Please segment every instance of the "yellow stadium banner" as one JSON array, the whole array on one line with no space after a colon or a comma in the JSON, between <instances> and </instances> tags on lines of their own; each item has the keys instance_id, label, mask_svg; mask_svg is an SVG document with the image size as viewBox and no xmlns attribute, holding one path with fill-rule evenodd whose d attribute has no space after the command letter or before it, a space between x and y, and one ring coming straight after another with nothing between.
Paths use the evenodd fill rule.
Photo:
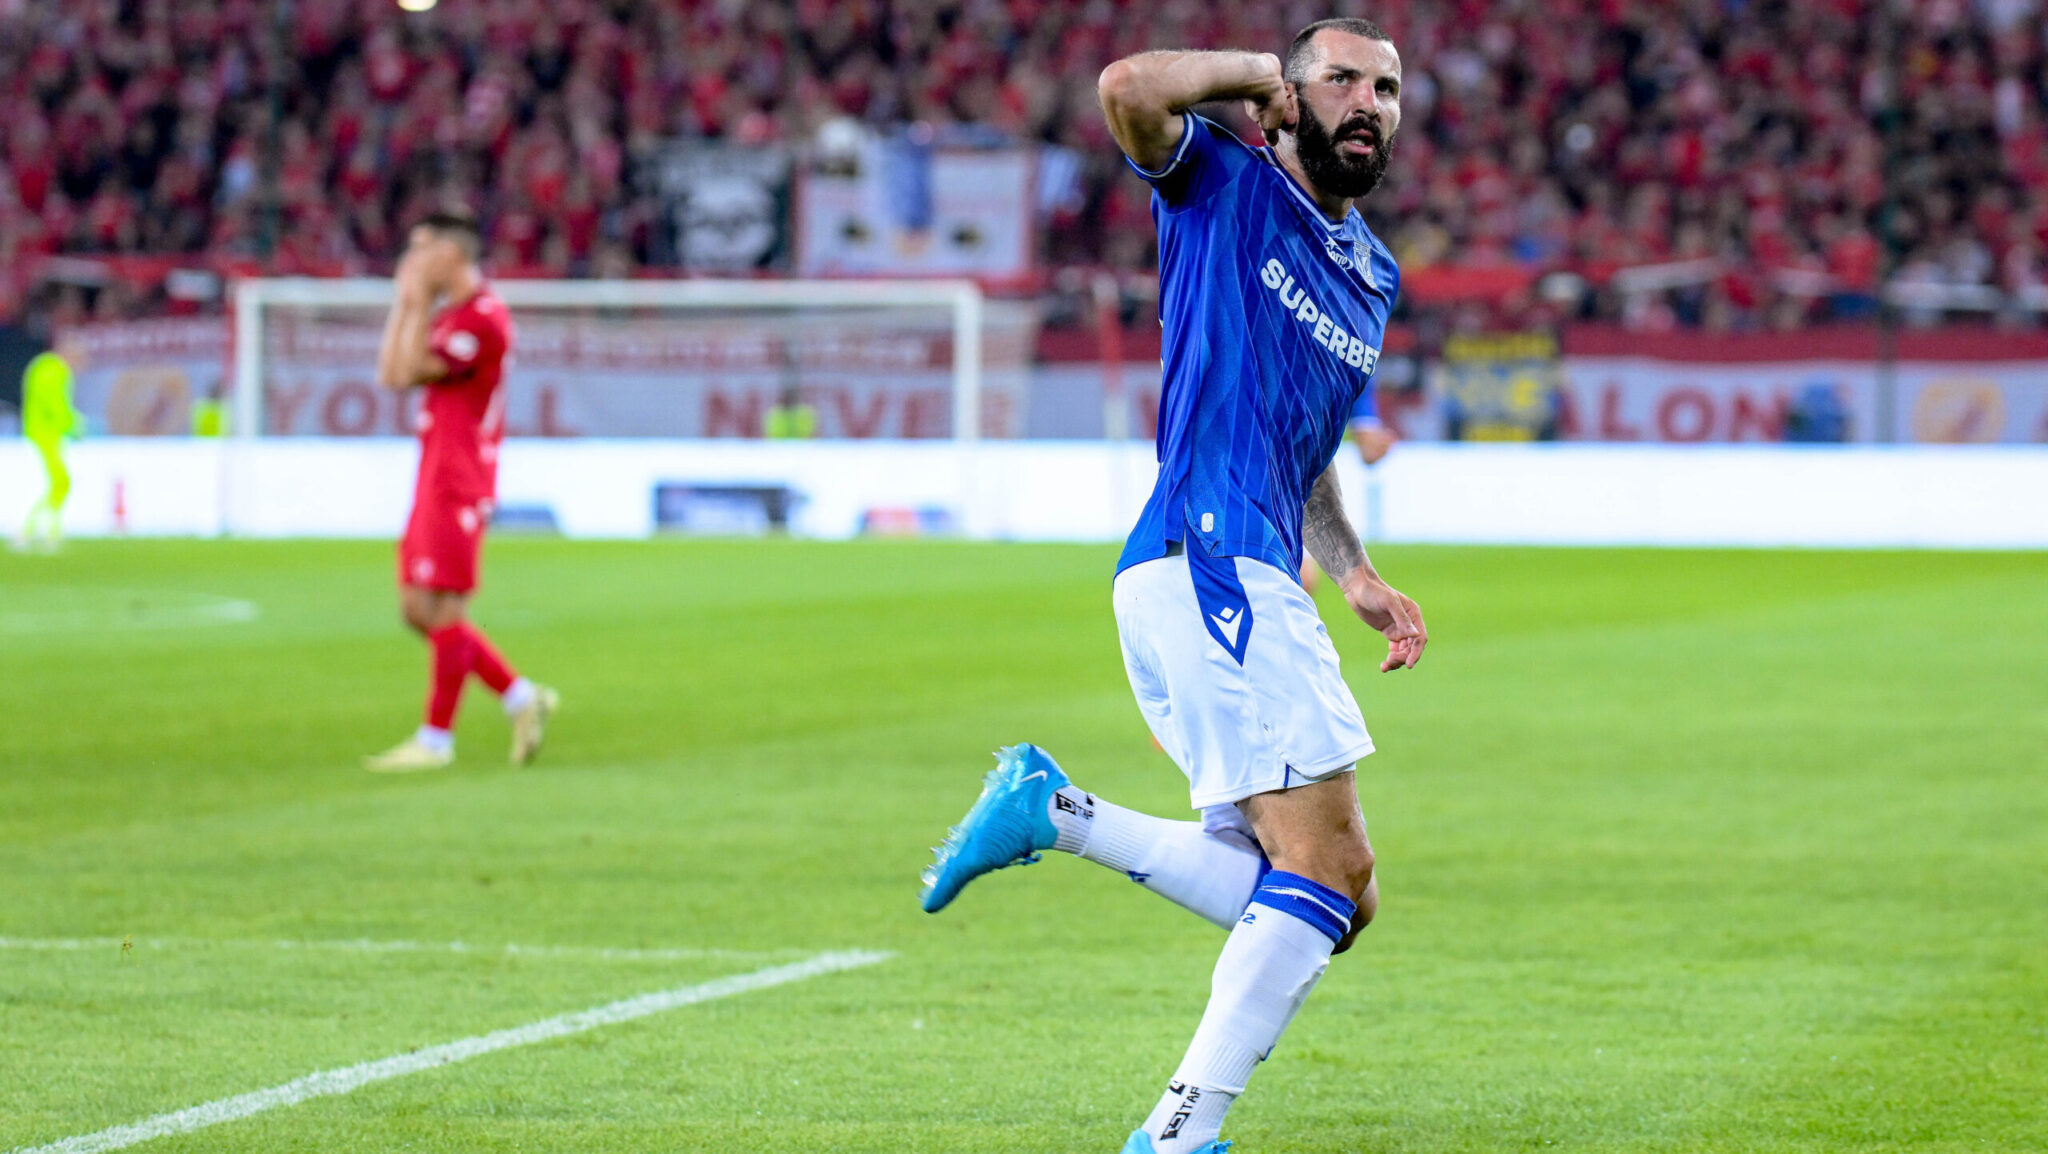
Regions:
<instances>
[{"instance_id":1,"label":"yellow stadium banner","mask_svg":"<svg viewBox=\"0 0 2048 1154\"><path fill-rule=\"evenodd\" d=\"M1559 345L1554 333L1522 333L1451 336L1446 342L1441 362L1446 438L1454 440L1512 442L1556 439L1558 430L1560 370Z\"/></svg>"}]
</instances>

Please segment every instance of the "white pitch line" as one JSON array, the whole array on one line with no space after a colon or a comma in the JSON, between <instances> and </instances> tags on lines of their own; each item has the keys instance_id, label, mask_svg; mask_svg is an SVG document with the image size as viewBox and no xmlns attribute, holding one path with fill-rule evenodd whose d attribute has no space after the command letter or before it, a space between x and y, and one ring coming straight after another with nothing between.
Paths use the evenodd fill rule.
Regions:
<instances>
[{"instance_id":1,"label":"white pitch line","mask_svg":"<svg viewBox=\"0 0 2048 1154\"><path fill-rule=\"evenodd\" d=\"M456 955L588 959L611 961L667 961L704 959L765 960L802 954L795 950L746 951L716 948L642 948L555 946L510 944L497 946L466 943L360 939L322 940L290 940L174 938L0 938L0 950L35 951L90 951L118 949L125 945L150 949L205 948L230 948L369 953L448 953Z\"/></svg>"},{"instance_id":2,"label":"white pitch line","mask_svg":"<svg viewBox=\"0 0 2048 1154\"><path fill-rule=\"evenodd\" d=\"M18 609L0 609L0 634L103 631L117 629L171 629L252 622L261 616L261 607L253 601L217 595L179 591L102 589L76 591L68 607Z\"/></svg>"},{"instance_id":3,"label":"white pitch line","mask_svg":"<svg viewBox=\"0 0 2048 1154\"><path fill-rule=\"evenodd\" d=\"M397 1078L502 1050L560 1038L704 1002L886 961L894 955L886 951L825 952L802 961L625 999L590 1009L339 1069L321 1071L275 1086L40 1146L17 1149L10 1154L100 1154L171 1135L186 1133L319 1097L344 1094L372 1083Z\"/></svg>"}]
</instances>

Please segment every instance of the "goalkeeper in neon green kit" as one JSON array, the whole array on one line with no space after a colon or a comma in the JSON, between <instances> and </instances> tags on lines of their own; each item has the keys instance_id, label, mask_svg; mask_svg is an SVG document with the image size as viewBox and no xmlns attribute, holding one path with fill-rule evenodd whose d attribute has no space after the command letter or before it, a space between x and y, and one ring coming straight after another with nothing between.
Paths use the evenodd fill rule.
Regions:
<instances>
[{"instance_id":1,"label":"goalkeeper in neon green kit","mask_svg":"<svg viewBox=\"0 0 2048 1154\"><path fill-rule=\"evenodd\" d=\"M72 404L72 369L68 362L56 352L44 352L31 360L23 375L22 408L23 433L41 456L48 478L48 492L31 510L20 539L24 549L54 550L62 537L61 514L70 490L70 475L61 451L65 440L78 438L84 421Z\"/></svg>"}]
</instances>

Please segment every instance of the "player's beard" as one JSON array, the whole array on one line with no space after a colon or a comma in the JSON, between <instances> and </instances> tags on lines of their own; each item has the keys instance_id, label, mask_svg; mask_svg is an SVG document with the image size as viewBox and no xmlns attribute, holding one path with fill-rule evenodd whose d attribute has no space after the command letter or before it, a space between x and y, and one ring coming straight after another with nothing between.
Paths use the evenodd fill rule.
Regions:
<instances>
[{"instance_id":1,"label":"player's beard","mask_svg":"<svg viewBox=\"0 0 2048 1154\"><path fill-rule=\"evenodd\" d=\"M1319 191L1329 194L1354 199L1366 196L1376 188L1385 174L1391 152L1392 140L1382 134L1379 120L1361 115L1353 117L1333 132L1304 102L1299 108L1295 133L1296 151L1305 173ZM1340 152L1338 146L1343 140L1361 136L1373 144L1373 150L1363 157Z\"/></svg>"}]
</instances>

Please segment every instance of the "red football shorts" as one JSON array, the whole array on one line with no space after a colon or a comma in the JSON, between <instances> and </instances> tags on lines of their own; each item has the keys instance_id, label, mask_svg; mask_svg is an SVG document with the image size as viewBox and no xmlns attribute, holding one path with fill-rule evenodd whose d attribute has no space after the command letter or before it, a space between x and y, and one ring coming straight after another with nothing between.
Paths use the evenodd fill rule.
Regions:
<instances>
[{"instance_id":1,"label":"red football shorts","mask_svg":"<svg viewBox=\"0 0 2048 1154\"><path fill-rule=\"evenodd\" d=\"M492 502L487 498L479 501L424 496L416 501L399 548L399 584L463 593L472 592L476 588L481 545Z\"/></svg>"}]
</instances>

